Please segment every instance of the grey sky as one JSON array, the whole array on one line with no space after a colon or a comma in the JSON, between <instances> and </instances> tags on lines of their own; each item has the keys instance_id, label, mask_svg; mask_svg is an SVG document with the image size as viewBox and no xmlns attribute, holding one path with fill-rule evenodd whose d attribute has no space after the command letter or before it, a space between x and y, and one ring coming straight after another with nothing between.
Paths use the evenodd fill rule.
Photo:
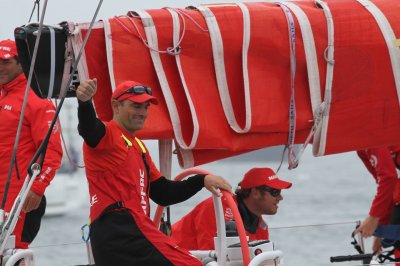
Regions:
<instances>
[{"instance_id":1,"label":"grey sky","mask_svg":"<svg viewBox=\"0 0 400 266\"><path fill-rule=\"evenodd\" d=\"M45 24L55 24L62 21L89 22L92 18L99 1L95 0L48 0L45 19ZM114 17L112 16L126 14L128 10L163 8L167 6L174 7L184 7L190 5L197 5L203 3L212 3L233 2L228 0L139 0L104 0L97 19ZM0 39L13 38L13 32L16 27L27 24L35 1L33 0L0 0L2 3L0 10ZM40 8L43 8L45 0L40 0ZM33 21L36 21L36 10Z\"/></svg>"}]
</instances>

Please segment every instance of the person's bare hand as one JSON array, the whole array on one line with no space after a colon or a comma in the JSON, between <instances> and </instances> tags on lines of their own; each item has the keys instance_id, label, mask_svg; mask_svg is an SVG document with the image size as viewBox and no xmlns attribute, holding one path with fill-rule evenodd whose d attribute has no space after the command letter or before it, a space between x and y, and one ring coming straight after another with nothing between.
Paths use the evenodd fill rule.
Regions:
<instances>
[{"instance_id":1,"label":"person's bare hand","mask_svg":"<svg viewBox=\"0 0 400 266\"><path fill-rule=\"evenodd\" d=\"M94 80L88 80L81 82L76 91L77 98L81 101L84 102L91 100L94 95L96 94L97 88L97 79L92 79Z\"/></svg>"},{"instance_id":2,"label":"person's bare hand","mask_svg":"<svg viewBox=\"0 0 400 266\"><path fill-rule=\"evenodd\" d=\"M43 197L39 195L32 191L29 191L26 199L22 208L22 211L26 213L27 213L38 208L40 204L42 198Z\"/></svg>"},{"instance_id":3,"label":"person's bare hand","mask_svg":"<svg viewBox=\"0 0 400 266\"><path fill-rule=\"evenodd\" d=\"M372 235L375 231L379 223L379 218L377 217L372 216L368 216L354 232L353 234L356 235L356 234L361 233L362 237L366 238L372 236Z\"/></svg>"},{"instance_id":4,"label":"person's bare hand","mask_svg":"<svg viewBox=\"0 0 400 266\"><path fill-rule=\"evenodd\" d=\"M211 175L206 175L205 179L204 180L204 185L208 191L209 190L212 193L217 196L222 196L222 194L219 189L222 189L230 192L231 194L232 192L232 188L229 182L227 181L223 178L219 176Z\"/></svg>"}]
</instances>

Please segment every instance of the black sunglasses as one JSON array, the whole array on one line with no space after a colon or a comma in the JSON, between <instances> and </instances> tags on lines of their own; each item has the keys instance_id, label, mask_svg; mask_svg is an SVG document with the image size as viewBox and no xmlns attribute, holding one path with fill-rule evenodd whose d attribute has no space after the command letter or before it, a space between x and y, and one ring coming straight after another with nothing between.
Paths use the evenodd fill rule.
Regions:
<instances>
[{"instance_id":1,"label":"black sunglasses","mask_svg":"<svg viewBox=\"0 0 400 266\"><path fill-rule=\"evenodd\" d=\"M116 97L113 99L117 100L122 96L126 94L142 94L147 93L148 95L152 95L152 89L150 87L146 87L142 85L137 85L127 89L127 90Z\"/></svg>"},{"instance_id":2,"label":"black sunglasses","mask_svg":"<svg viewBox=\"0 0 400 266\"><path fill-rule=\"evenodd\" d=\"M261 186L257 188L263 191L269 192L273 197L277 197L281 195L281 190L279 189L272 188L265 186Z\"/></svg>"}]
</instances>

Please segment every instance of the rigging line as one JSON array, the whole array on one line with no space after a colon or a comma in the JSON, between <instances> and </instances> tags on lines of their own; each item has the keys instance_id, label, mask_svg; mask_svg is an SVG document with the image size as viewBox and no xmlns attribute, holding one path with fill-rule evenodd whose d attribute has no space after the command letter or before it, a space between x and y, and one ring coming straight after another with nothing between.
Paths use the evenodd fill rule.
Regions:
<instances>
[{"instance_id":1,"label":"rigging line","mask_svg":"<svg viewBox=\"0 0 400 266\"><path fill-rule=\"evenodd\" d=\"M61 129L61 123L60 125L60 129L61 137L64 148L65 151L69 162L75 167L78 168L85 168L85 166L83 165L81 165L71 159L71 156L66 145L66 142L64 137L63 132Z\"/></svg>"},{"instance_id":2,"label":"rigging line","mask_svg":"<svg viewBox=\"0 0 400 266\"><path fill-rule=\"evenodd\" d=\"M70 164L77 168L85 168L85 166L84 165L80 165L79 163L72 160L71 157L69 150L68 150L66 142L64 136L62 126L60 120L59 122L60 132L61 138L63 145L65 151L69 162L70 162ZM57 106L57 101L55 102L56 106Z\"/></svg>"},{"instance_id":3,"label":"rigging line","mask_svg":"<svg viewBox=\"0 0 400 266\"><path fill-rule=\"evenodd\" d=\"M171 8L175 11L182 14L182 15L186 17L195 24L195 26L201 30L201 31L205 32L209 32L210 31L206 28L203 28L200 24L200 23L195 20L191 15L187 14L186 10L178 8Z\"/></svg>"},{"instance_id":4,"label":"rigging line","mask_svg":"<svg viewBox=\"0 0 400 266\"><path fill-rule=\"evenodd\" d=\"M327 223L315 224L301 225L287 226L273 227L269 227L269 229L286 229L299 228L312 227L329 226L341 225L350 224L354 224L358 221L347 221L343 222Z\"/></svg>"},{"instance_id":5,"label":"rigging line","mask_svg":"<svg viewBox=\"0 0 400 266\"><path fill-rule=\"evenodd\" d=\"M68 246L85 245L85 243L83 242L69 242L71 243L66 243L50 244L45 244L34 246L32 245L28 248L33 249L38 249L42 248L57 247Z\"/></svg>"},{"instance_id":6,"label":"rigging line","mask_svg":"<svg viewBox=\"0 0 400 266\"><path fill-rule=\"evenodd\" d=\"M16 137L15 141L12 155L6 183L3 196L2 203L0 209L4 210L8 194L8 190L10 185L12 170L16 160L16 155L20 137L22 128L22 124L27 102L34 69L40 39L43 25L44 17L46 12L47 4L48 0L45 0L39 24L39 28L34 48L33 56L29 72L28 79L25 90L24 98L21 110L17 131ZM33 175L30 173L31 177Z\"/></svg>"},{"instance_id":7,"label":"rigging line","mask_svg":"<svg viewBox=\"0 0 400 266\"><path fill-rule=\"evenodd\" d=\"M90 24L84 40L81 47L77 57L76 58L69 78L66 84L66 89L61 91L63 91L63 95L60 95L61 99L59 105L56 110L48 131L45 138L39 147L29 164L28 171L31 176L32 174L31 166L39 159L40 166L42 166L44 159L48 143L54 126L57 120L67 94L68 90L73 79L73 74L77 71L77 67L92 30L97 16L103 1L104 0L100 0Z\"/></svg>"},{"instance_id":8,"label":"rigging line","mask_svg":"<svg viewBox=\"0 0 400 266\"><path fill-rule=\"evenodd\" d=\"M40 0L35 0L34 3L34 5L29 19L28 22L31 22L32 17L33 17L34 12L36 8L36 5L38 9L37 10L37 21L39 21L40 11L39 13L40 7Z\"/></svg>"},{"instance_id":9,"label":"rigging line","mask_svg":"<svg viewBox=\"0 0 400 266\"><path fill-rule=\"evenodd\" d=\"M387 262L385 263L379 263L379 265L396 265L396 262ZM353 265L356 266L369 266L373 264L355 264L357 265Z\"/></svg>"}]
</instances>

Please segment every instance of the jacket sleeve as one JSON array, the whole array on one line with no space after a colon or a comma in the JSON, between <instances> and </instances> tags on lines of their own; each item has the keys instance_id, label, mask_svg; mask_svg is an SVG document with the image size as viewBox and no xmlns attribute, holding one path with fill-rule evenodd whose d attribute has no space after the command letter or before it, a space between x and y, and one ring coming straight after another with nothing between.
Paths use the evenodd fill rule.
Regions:
<instances>
[{"instance_id":1,"label":"jacket sleeve","mask_svg":"<svg viewBox=\"0 0 400 266\"><path fill-rule=\"evenodd\" d=\"M205 175L199 174L182 181L173 181L169 180L164 177L159 178L150 184L150 198L159 205L166 206L182 202L188 199L194 195L204 187L204 179Z\"/></svg>"},{"instance_id":2,"label":"jacket sleeve","mask_svg":"<svg viewBox=\"0 0 400 266\"><path fill-rule=\"evenodd\" d=\"M96 147L97 145L104 136L106 132L104 123L99 120L96 116L96 113L92 101L84 102L78 101L78 131L88 146L92 147Z\"/></svg>"},{"instance_id":3,"label":"jacket sleeve","mask_svg":"<svg viewBox=\"0 0 400 266\"><path fill-rule=\"evenodd\" d=\"M41 172L33 184L31 190L39 195L43 195L46 188L54 177L58 168L60 168L63 153L61 145L60 132L60 125L58 120L53 128L48 144ZM43 141L48 131L51 122L55 114L55 110L54 106L50 100L42 100L40 101L32 101L29 107L28 120L30 124L31 128L32 141L33 141L36 147L39 147Z\"/></svg>"},{"instance_id":4,"label":"jacket sleeve","mask_svg":"<svg viewBox=\"0 0 400 266\"><path fill-rule=\"evenodd\" d=\"M393 198L394 190L396 186L397 178L397 173L396 168L390 154L389 150L386 148L374 148L369 150L369 161L372 167L375 171L374 177L375 177L377 185L377 191L372 203L371 208L369 214L375 217L379 217L379 224L387 224L390 219L391 212L394 206Z\"/></svg>"}]
</instances>

